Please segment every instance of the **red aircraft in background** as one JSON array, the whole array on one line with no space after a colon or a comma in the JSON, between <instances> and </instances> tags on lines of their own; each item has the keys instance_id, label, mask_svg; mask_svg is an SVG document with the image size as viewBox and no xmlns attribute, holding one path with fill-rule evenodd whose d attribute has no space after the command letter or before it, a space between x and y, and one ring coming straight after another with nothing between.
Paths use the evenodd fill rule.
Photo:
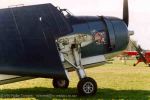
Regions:
<instances>
[{"instance_id":1,"label":"red aircraft in background","mask_svg":"<svg viewBox=\"0 0 150 100\"><path fill-rule=\"evenodd\" d=\"M141 62L143 62L148 65L149 65L150 68L150 51L147 51L143 53L140 54L136 51L125 51L124 50L123 55L132 56L136 56L137 62L133 65L135 66ZM142 54L142 56L140 55Z\"/></svg>"},{"instance_id":2,"label":"red aircraft in background","mask_svg":"<svg viewBox=\"0 0 150 100\"><path fill-rule=\"evenodd\" d=\"M143 62L148 65L149 65L150 68L150 51L146 51L142 50L142 48L140 46L136 47L135 45L136 51L125 51L124 50L123 55L132 56L136 56L137 61L138 62L134 63L134 67L135 66L141 62Z\"/></svg>"}]
</instances>

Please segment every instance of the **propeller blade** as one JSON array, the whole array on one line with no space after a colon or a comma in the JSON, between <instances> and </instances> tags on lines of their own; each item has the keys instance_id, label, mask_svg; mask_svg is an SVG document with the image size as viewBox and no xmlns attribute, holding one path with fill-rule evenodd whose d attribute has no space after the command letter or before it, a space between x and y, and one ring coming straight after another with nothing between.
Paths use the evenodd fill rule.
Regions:
<instances>
[{"instance_id":1,"label":"propeller blade","mask_svg":"<svg viewBox=\"0 0 150 100\"><path fill-rule=\"evenodd\" d=\"M124 0L123 9L123 20L126 24L128 27L129 21L129 11L128 4L128 0Z\"/></svg>"}]
</instances>

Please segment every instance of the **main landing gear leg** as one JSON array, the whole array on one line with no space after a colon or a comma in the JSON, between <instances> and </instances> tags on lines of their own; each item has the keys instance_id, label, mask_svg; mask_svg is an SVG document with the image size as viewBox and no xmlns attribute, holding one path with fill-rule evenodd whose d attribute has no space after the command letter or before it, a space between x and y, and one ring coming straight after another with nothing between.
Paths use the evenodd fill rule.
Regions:
<instances>
[{"instance_id":1,"label":"main landing gear leg","mask_svg":"<svg viewBox=\"0 0 150 100\"><path fill-rule=\"evenodd\" d=\"M86 74L83 67L81 63L81 53L79 45L76 45L73 49L72 47L72 51L74 58L75 62L75 66L74 66L78 75L79 79L79 81L77 85L78 92L79 96L81 96L94 95L97 91L97 84L94 79L91 78L86 76Z\"/></svg>"},{"instance_id":2,"label":"main landing gear leg","mask_svg":"<svg viewBox=\"0 0 150 100\"><path fill-rule=\"evenodd\" d=\"M67 77L66 79L56 78L53 79L52 83L54 88L60 88L61 90L61 88L65 89L68 88L69 84L69 79L68 72L69 71L65 70ZM64 60L61 53L60 54L61 58L62 56L61 60L64 61Z\"/></svg>"}]
</instances>

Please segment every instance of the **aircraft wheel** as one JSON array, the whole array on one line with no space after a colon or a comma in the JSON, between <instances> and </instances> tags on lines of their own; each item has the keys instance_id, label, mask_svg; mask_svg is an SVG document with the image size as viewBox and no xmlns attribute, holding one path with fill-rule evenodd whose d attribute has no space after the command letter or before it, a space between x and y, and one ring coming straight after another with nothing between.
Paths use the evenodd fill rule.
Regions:
<instances>
[{"instance_id":1,"label":"aircraft wheel","mask_svg":"<svg viewBox=\"0 0 150 100\"><path fill-rule=\"evenodd\" d=\"M56 88L68 88L69 84L69 80L67 79L53 79L53 83L52 81L53 85L53 87Z\"/></svg>"},{"instance_id":2,"label":"aircraft wheel","mask_svg":"<svg viewBox=\"0 0 150 100\"><path fill-rule=\"evenodd\" d=\"M95 80L89 77L84 77L86 78L81 79L78 84L77 87L79 96L87 96L96 94L97 90L97 84Z\"/></svg>"}]
</instances>

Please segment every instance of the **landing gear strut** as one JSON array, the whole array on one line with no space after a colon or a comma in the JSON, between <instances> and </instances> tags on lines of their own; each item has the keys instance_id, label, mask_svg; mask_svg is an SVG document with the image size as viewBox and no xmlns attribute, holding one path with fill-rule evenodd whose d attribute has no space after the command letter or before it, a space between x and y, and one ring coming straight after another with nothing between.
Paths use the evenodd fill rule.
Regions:
<instances>
[{"instance_id":1,"label":"landing gear strut","mask_svg":"<svg viewBox=\"0 0 150 100\"><path fill-rule=\"evenodd\" d=\"M63 57L62 62L65 61L74 68L77 73L78 77L79 77L79 81L77 85L78 94L81 96L92 95L94 95L97 91L97 84L94 79L93 79L89 77L87 77L81 62L81 46L83 47L93 42L93 37L88 35L82 34L77 34L75 35L63 37L59 39L58 39L57 43L58 41L60 52L61 55L62 53Z\"/></svg>"},{"instance_id":2,"label":"landing gear strut","mask_svg":"<svg viewBox=\"0 0 150 100\"><path fill-rule=\"evenodd\" d=\"M79 96L94 95L97 91L97 84L95 80L89 77L87 77L83 67L81 63L81 54L80 45L73 45L72 48L72 57L74 57L75 65L70 62L66 59L66 61L67 61L73 66L76 71L79 78L79 81L77 85L77 88Z\"/></svg>"}]
</instances>

